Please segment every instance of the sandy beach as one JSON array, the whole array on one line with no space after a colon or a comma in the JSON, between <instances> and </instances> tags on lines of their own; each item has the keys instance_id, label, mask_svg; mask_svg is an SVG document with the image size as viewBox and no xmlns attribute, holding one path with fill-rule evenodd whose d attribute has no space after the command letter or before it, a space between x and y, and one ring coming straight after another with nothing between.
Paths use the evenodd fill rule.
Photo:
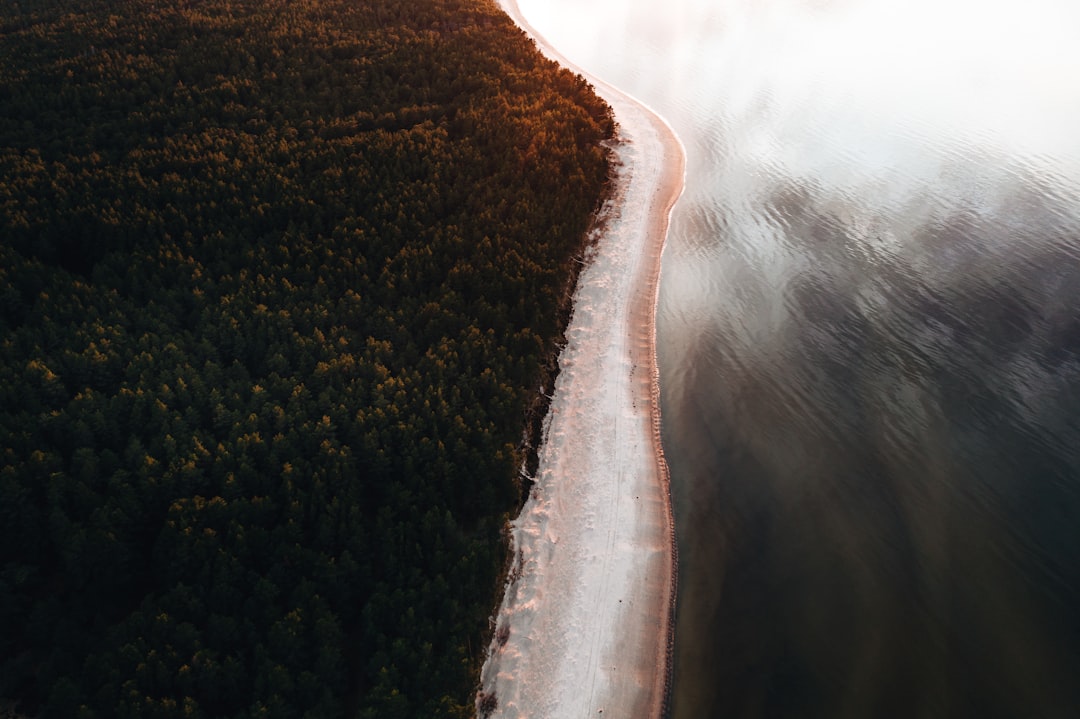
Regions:
<instances>
[{"instance_id":1,"label":"sandy beach","mask_svg":"<svg viewBox=\"0 0 1080 719\"><path fill-rule=\"evenodd\" d=\"M671 210L683 187L684 153L676 136L663 120L637 101L568 63L526 23L512 0L501 0L502 8L534 38L545 55L585 76L614 110L620 129L614 149L619 166L616 193L602 210L601 233L580 279L546 425L534 487L519 517L511 523L514 560L496 621L496 630L482 674L477 704L480 716L567 719L574 717L662 717L668 692L677 560L666 464L660 442L659 390L655 346L655 312L661 256Z\"/></svg>"}]
</instances>

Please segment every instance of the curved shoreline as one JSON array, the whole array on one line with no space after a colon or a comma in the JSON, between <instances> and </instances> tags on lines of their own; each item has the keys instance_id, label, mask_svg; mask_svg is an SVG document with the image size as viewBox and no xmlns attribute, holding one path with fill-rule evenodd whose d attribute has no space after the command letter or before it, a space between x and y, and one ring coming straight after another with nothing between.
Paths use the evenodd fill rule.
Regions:
<instances>
[{"instance_id":1,"label":"curved shoreline","mask_svg":"<svg viewBox=\"0 0 1080 719\"><path fill-rule=\"evenodd\" d=\"M618 163L614 195L600 212L605 228L579 281L551 407L546 418L536 481L522 512L511 524L514 560L496 620L496 630L482 673L477 706L478 716L563 718L568 716L663 717L668 711L677 577L677 559L668 470L660 439L659 374L656 360L655 321L661 258L671 211L683 189L684 149L669 126L642 103L574 66L555 50L522 17L515 0L500 0L500 5L548 57L585 76L614 111L620 129L613 150Z\"/></svg>"}]
</instances>

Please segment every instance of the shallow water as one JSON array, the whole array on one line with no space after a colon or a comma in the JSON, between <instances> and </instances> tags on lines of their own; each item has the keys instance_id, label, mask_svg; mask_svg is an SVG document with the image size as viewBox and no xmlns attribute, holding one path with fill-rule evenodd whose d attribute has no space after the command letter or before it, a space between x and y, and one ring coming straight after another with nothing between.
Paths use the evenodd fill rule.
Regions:
<instances>
[{"instance_id":1,"label":"shallow water","mask_svg":"<svg viewBox=\"0 0 1080 719\"><path fill-rule=\"evenodd\" d=\"M567 57L644 100L672 122L687 147L687 189L676 211L664 259L658 332L666 451L672 469L681 563L674 717L1051 717L1080 715L1080 233L1080 9L1065 0L999 3L964 0L521 0L522 11Z\"/></svg>"}]
</instances>

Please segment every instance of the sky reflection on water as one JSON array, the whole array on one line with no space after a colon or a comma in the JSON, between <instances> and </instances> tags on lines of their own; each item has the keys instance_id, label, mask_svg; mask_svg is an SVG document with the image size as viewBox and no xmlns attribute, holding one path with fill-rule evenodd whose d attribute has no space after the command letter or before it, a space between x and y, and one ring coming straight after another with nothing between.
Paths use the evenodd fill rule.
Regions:
<instances>
[{"instance_id":1,"label":"sky reflection on water","mask_svg":"<svg viewBox=\"0 0 1080 719\"><path fill-rule=\"evenodd\" d=\"M681 566L674 717L1057 717L1080 712L1080 417L1080 91L1080 6L1061 0L1019 2L844 0L521 0L522 11L568 58L657 108L679 132L688 152L688 181L665 252L658 326L666 449L673 473Z\"/></svg>"}]
</instances>

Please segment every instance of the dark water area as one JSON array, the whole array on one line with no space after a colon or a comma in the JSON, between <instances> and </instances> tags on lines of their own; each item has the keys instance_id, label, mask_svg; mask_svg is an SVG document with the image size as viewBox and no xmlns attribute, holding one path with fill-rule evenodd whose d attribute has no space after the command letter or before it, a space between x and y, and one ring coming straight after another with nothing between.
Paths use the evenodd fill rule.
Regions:
<instances>
[{"instance_id":1,"label":"dark water area","mask_svg":"<svg viewBox=\"0 0 1080 719\"><path fill-rule=\"evenodd\" d=\"M1080 132L1080 9L1067 0L907 0L522 0L524 14L571 59L647 102L673 125L687 148L687 183L665 249L657 329L665 451L671 468L680 560L673 719L1080 717Z\"/></svg>"},{"instance_id":2,"label":"dark water area","mask_svg":"<svg viewBox=\"0 0 1080 719\"><path fill-rule=\"evenodd\" d=\"M664 386L682 394L665 396L665 443L681 487L678 520L683 586L678 627L675 716L796 717L1065 717L1080 713L1080 269L1074 243L1045 241L1059 212L1035 196L1007 222L998 211L979 214L964 210L919 228L908 241L925 246L914 258L874 253L840 221L789 190L768 211L785 218L784 238L796 238L800 269L766 291L745 279L744 254L734 250L725 259L725 277L745 295L714 315L711 331L699 333L678 364L681 374Z\"/></svg>"}]
</instances>

